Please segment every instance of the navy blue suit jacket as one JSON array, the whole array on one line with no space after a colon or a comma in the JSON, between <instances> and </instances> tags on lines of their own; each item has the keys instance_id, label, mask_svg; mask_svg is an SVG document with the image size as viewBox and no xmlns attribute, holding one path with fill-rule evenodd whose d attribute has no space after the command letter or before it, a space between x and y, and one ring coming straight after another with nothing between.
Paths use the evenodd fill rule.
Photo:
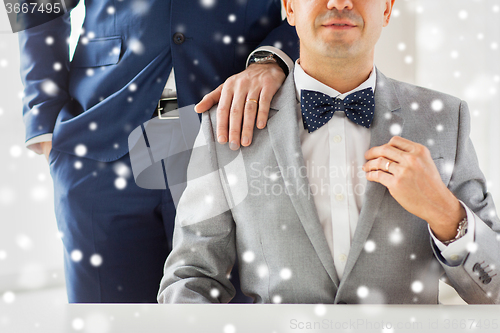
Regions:
<instances>
[{"instance_id":1,"label":"navy blue suit jacket","mask_svg":"<svg viewBox=\"0 0 500 333\"><path fill-rule=\"evenodd\" d=\"M211 7L204 7L201 0L149 0L133 1L85 0L86 16L83 26L84 32L80 37L72 62L69 62L67 39L70 33L69 14L19 33L21 56L21 76L25 87L24 108L23 112L26 129L26 140L48 133L53 133L53 149L73 154L77 145L83 144L88 149L85 157L101 161L113 161L128 153L127 141L130 131L151 118L173 65L175 72L179 107L197 103L205 94L218 86L228 77L245 69L248 54L259 45L279 45L294 61L298 56L298 39L294 28L280 18L280 0L216 0ZM54 63L61 63L62 69L54 71ZM228 13L235 14L236 20L228 20ZM45 43L48 36L53 37L53 43ZM92 130L88 127L95 122L97 129Z\"/></svg>"}]
</instances>

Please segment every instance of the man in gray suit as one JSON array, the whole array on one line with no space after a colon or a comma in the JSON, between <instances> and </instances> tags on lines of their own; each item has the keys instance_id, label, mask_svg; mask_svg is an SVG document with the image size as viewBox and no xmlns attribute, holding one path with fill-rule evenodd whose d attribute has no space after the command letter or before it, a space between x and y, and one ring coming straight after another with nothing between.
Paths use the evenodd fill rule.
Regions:
<instances>
[{"instance_id":1,"label":"man in gray suit","mask_svg":"<svg viewBox=\"0 0 500 333\"><path fill-rule=\"evenodd\" d=\"M397 303L438 304L438 281L445 273L448 281L467 303L500 303L500 223L469 137L470 119L466 103L454 97L387 78L374 67L374 48L382 30L389 22L394 0L352 1L318 0L285 0L288 22L296 27L300 40L300 59L273 101L267 128L255 132L253 145L232 151L216 143L216 111L205 114L190 163L188 185L179 203L174 238L174 248L167 260L158 298L160 303L189 303L228 302L235 293L227 275L235 261L240 261L241 289L258 303ZM208 172L201 174L201 163L212 166Z\"/></svg>"}]
</instances>

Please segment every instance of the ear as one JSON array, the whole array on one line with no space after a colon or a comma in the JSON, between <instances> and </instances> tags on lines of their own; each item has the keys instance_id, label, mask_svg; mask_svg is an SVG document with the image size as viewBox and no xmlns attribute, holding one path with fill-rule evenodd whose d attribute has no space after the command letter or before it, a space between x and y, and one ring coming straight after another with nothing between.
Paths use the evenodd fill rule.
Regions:
<instances>
[{"instance_id":1,"label":"ear","mask_svg":"<svg viewBox=\"0 0 500 333\"><path fill-rule=\"evenodd\" d=\"M295 11L294 7L293 0L282 0L283 2L283 6L285 10L287 18L288 23L292 26L295 26L295 17L294 13Z\"/></svg>"},{"instance_id":2,"label":"ear","mask_svg":"<svg viewBox=\"0 0 500 333\"><path fill-rule=\"evenodd\" d=\"M385 0L385 5L384 18L384 22L383 26L386 27L389 23L393 8L395 0Z\"/></svg>"}]
</instances>

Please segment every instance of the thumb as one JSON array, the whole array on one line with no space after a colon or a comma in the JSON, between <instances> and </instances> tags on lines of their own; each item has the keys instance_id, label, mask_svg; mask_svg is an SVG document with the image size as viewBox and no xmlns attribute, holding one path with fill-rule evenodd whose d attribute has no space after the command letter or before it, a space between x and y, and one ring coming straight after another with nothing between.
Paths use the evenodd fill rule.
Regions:
<instances>
[{"instance_id":1,"label":"thumb","mask_svg":"<svg viewBox=\"0 0 500 333\"><path fill-rule=\"evenodd\" d=\"M211 109L214 105L218 103L220 99L223 86L223 84L219 85L216 89L204 96L202 100L199 103L195 105L195 112L199 113L203 113Z\"/></svg>"}]
</instances>

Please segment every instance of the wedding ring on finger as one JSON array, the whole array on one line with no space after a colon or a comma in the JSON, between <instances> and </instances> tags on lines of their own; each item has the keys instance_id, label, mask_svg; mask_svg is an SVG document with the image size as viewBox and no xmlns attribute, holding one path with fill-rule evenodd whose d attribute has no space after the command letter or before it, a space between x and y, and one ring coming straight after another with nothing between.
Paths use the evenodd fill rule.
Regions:
<instances>
[{"instance_id":1,"label":"wedding ring on finger","mask_svg":"<svg viewBox=\"0 0 500 333\"><path fill-rule=\"evenodd\" d=\"M258 106L258 101L256 99L252 99L248 98L247 97L246 102L250 102L249 101L256 103Z\"/></svg>"},{"instance_id":2,"label":"wedding ring on finger","mask_svg":"<svg viewBox=\"0 0 500 333\"><path fill-rule=\"evenodd\" d=\"M389 172L389 168L391 163L392 163L392 161L388 161L386 164L385 168L387 172Z\"/></svg>"}]
</instances>

